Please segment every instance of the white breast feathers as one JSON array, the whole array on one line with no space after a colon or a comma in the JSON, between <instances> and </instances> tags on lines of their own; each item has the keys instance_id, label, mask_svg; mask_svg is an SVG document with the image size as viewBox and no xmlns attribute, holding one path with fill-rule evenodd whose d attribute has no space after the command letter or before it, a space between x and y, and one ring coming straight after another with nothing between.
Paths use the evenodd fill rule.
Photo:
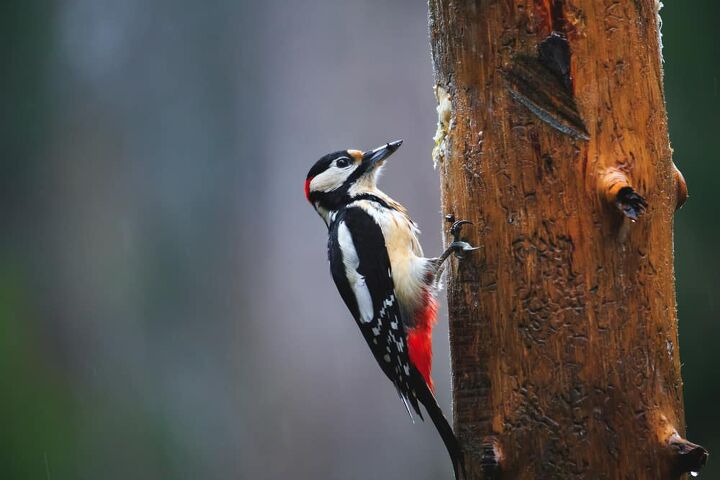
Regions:
<instances>
[{"instance_id":1,"label":"white breast feathers","mask_svg":"<svg viewBox=\"0 0 720 480\"><path fill-rule=\"evenodd\" d=\"M419 230L405 212L384 207L376 202L365 200L360 200L353 203L352 206L358 206L371 215L382 231L391 265L395 289L402 310L407 313L414 312L423 300L423 289L427 288L426 276L431 266L429 259L423 257L423 252L417 237Z\"/></svg>"}]
</instances>

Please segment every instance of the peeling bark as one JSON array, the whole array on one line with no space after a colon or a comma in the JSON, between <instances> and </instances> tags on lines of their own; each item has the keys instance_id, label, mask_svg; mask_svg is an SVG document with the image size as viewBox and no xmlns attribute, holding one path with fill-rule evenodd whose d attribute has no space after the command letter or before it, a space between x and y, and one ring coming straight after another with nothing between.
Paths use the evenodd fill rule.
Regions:
<instances>
[{"instance_id":1,"label":"peeling bark","mask_svg":"<svg viewBox=\"0 0 720 480\"><path fill-rule=\"evenodd\" d=\"M444 213L474 222L466 231L468 241L483 247L452 269L448 283L455 428L466 455L469 479L674 479L703 464L708 452L682 438L685 430L677 334L672 245L672 215L687 196L686 184L672 162L663 95L656 0L577 0L430 0L430 29L437 90L446 104L441 105L437 141Z\"/></svg>"}]
</instances>

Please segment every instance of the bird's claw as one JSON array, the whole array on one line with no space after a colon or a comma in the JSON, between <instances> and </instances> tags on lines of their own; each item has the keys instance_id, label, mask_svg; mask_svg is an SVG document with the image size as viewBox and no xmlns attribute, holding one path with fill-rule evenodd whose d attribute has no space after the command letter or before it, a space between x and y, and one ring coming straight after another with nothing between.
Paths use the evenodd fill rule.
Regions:
<instances>
[{"instance_id":1,"label":"bird's claw","mask_svg":"<svg viewBox=\"0 0 720 480\"><path fill-rule=\"evenodd\" d=\"M454 243L455 242L461 241L459 237L462 229L462 226L466 224L471 224L473 223L467 220L458 220L460 221L455 221L451 227L450 232L453 236Z\"/></svg>"},{"instance_id":2,"label":"bird's claw","mask_svg":"<svg viewBox=\"0 0 720 480\"><path fill-rule=\"evenodd\" d=\"M479 249L479 247L474 247L467 242L460 239L461 231L463 225L468 224L472 225L472 222L465 220L454 221L454 217L449 215L447 218L448 221L453 221L450 232L453 237L453 241L448 247L453 250L453 252L458 259L462 259L464 257L464 253L474 251Z\"/></svg>"},{"instance_id":3,"label":"bird's claw","mask_svg":"<svg viewBox=\"0 0 720 480\"><path fill-rule=\"evenodd\" d=\"M463 241L453 241L449 246L449 248L453 249L456 258L460 259L464 258L464 253L474 251L479 249L479 247L474 247L467 242Z\"/></svg>"}]
</instances>

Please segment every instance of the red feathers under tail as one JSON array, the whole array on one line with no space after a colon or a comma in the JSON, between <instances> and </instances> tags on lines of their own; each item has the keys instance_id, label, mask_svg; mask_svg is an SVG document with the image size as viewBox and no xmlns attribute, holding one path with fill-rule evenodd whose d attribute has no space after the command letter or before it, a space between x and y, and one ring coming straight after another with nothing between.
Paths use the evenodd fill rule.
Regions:
<instances>
[{"instance_id":1,"label":"red feathers under tail","mask_svg":"<svg viewBox=\"0 0 720 480\"><path fill-rule=\"evenodd\" d=\"M434 385L431 377L432 359L432 330L437 321L437 313L438 305L436 300L427 289L424 294L424 306L419 309L415 316L414 321L415 326L407 332L408 350L410 360L425 380L430 389L434 392Z\"/></svg>"}]
</instances>

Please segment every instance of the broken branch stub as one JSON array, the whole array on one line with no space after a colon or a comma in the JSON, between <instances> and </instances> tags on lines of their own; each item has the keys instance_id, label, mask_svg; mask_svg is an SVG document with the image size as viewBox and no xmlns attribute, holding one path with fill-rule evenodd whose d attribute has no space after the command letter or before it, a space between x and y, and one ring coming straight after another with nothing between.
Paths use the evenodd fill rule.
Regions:
<instances>
[{"instance_id":1,"label":"broken branch stub","mask_svg":"<svg viewBox=\"0 0 720 480\"><path fill-rule=\"evenodd\" d=\"M684 177L675 164L673 162L673 173L676 186L676 199L675 210L680 209L684 205L688 198L688 188Z\"/></svg>"},{"instance_id":2,"label":"broken branch stub","mask_svg":"<svg viewBox=\"0 0 720 480\"><path fill-rule=\"evenodd\" d=\"M612 167L605 170L600 176L598 184L599 192L604 200L610 205L616 208L626 217L635 222L647 209L648 204L644 197L637 193L632 186L629 179L625 173L617 168Z\"/></svg>"},{"instance_id":3,"label":"broken branch stub","mask_svg":"<svg viewBox=\"0 0 720 480\"><path fill-rule=\"evenodd\" d=\"M707 461L709 454L705 448L680 437L676 432L669 440L668 444L673 464L673 470L676 475L680 475L686 473L698 472L703 468Z\"/></svg>"},{"instance_id":4,"label":"broken branch stub","mask_svg":"<svg viewBox=\"0 0 720 480\"><path fill-rule=\"evenodd\" d=\"M481 456L480 461L481 470L486 479L493 479L498 478L501 471L502 453L498 440L495 436L488 436L483 439Z\"/></svg>"}]
</instances>

